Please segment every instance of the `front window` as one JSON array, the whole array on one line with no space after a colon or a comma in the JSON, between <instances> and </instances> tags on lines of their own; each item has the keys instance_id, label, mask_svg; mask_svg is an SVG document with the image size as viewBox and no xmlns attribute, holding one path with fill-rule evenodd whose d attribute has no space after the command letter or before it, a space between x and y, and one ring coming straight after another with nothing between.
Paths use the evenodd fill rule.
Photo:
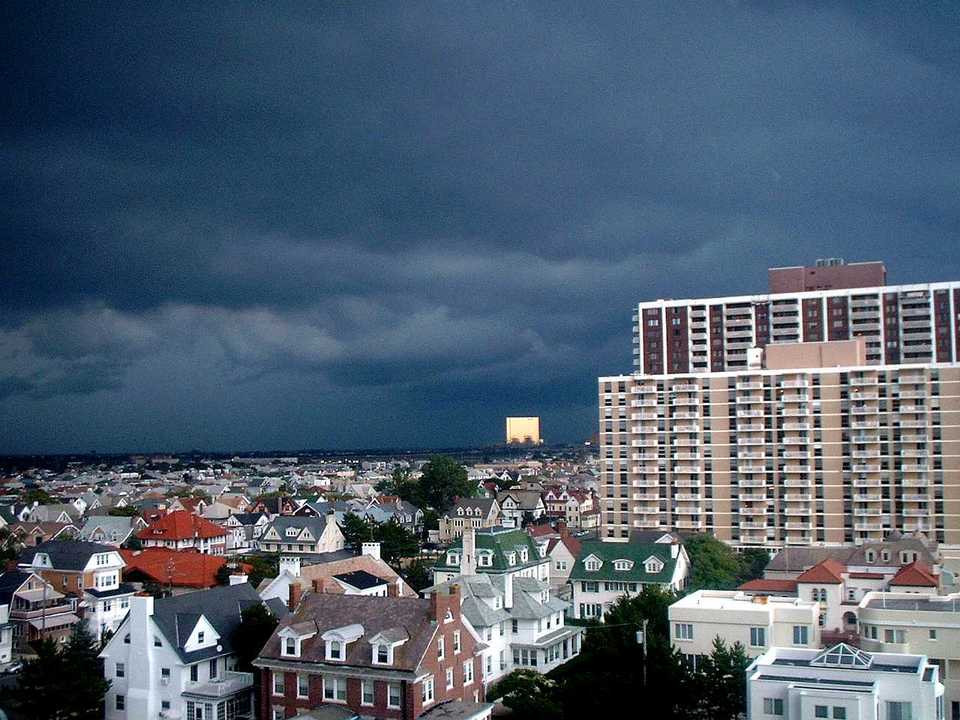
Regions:
<instances>
[{"instance_id":1,"label":"front window","mask_svg":"<svg viewBox=\"0 0 960 720\"><path fill-rule=\"evenodd\" d=\"M399 708L401 700L401 689L399 684L395 683L388 683L388 708Z\"/></svg>"},{"instance_id":2,"label":"front window","mask_svg":"<svg viewBox=\"0 0 960 720\"><path fill-rule=\"evenodd\" d=\"M453 649L455 654L461 653L461 635L459 630L453 632Z\"/></svg>"},{"instance_id":3,"label":"front window","mask_svg":"<svg viewBox=\"0 0 960 720\"><path fill-rule=\"evenodd\" d=\"M913 720L912 709L912 703L904 701L887 701L886 704L887 713L886 714L887 720Z\"/></svg>"},{"instance_id":4,"label":"front window","mask_svg":"<svg viewBox=\"0 0 960 720\"><path fill-rule=\"evenodd\" d=\"M326 676L323 681L324 687L324 699L329 701L338 702L346 702L346 679L344 678Z\"/></svg>"},{"instance_id":5,"label":"front window","mask_svg":"<svg viewBox=\"0 0 960 720\"><path fill-rule=\"evenodd\" d=\"M115 706L116 710L121 711L125 710L125 696L118 694L115 699Z\"/></svg>"},{"instance_id":6,"label":"front window","mask_svg":"<svg viewBox=\"0 0 960 720\"><path fill-rule=\"evenodd\" d=\"M444 638L442 637L438 639L437 646L437 654L438 660L443 660L445 656L445 645Z\"/></svg>"},{"instance_id":7,"label":"front window","mask_svg":"<svg viewBox=\"0 0 960 720\"><path fill-rule=\"evenodd\" d=\"M273 672L273 695L284 695L284 674L281 672Z\"/></svg>"},{"instance_id":8,"label":"front window","mask_svg":"<svg viewBox=\"0 0 960 720\"><path fill-rule=\"evenodd\" d=\"M765 634L766 636L766 628L762 627L752 627L750 630L750 642L752 647L764 647L766 644Z\"/></svg>"},{"instance_id":9,"label":"front window","mask_svg":"<svg viewBox=\"0 0 960 720\"><path fill-rule=\"evenodd\" d=\"M779 716L783 716L783 700L779 698L764 698L763 701L764 714L768 715Z\"/></svg>"},{"instance_id":10,"label":"front window","mask_svg":"<svg viewBox=\"0 0 960 720\"><path fill-rule=\"evenodd\" d=\"M464 681L464 685L468 685L472 684L474 678L473 675L473 661L471 660L463 663Z\"/></svg>"},{"instance_id":11,"label":"front window","mask_svg":"<svg viewBox=\"0 0 960 720\"><path fill-rule=\"evenodd\" d=\"M209 661L209 676L212 681L218 677L218 666L217 659L215 658Z\"/></svg>"},{"instance_id":12,"label":"front window","mask_svg":"<svg viewBox=\"0 0 960 720\"><path fill-rule=\"evenodd\" d=\"M421 683L421 694L422 704L426 705L434 701L434 681L433 677L428 677Z\"/></svg>"},{"instance_id":13,"label":"front window","mask_svg":"<svg viewBox=\"0 0 960 720\"><path fill-rule=\"evenodd\" d=\"M307 698L309 695L309 676L301 673L297 675L297 679L298 683L297 688L297 694L298 698Z\"/></svg>"},{"instance_id":14,"label":"front window","mask_svg":"<svg viewBox=\"0 0 960 720\"><path fill-rule=\"evenodd\" d=\"M446 689L449 690L453 688L454 684L454 672L453 668L447 668L445 672L446 685Z\"/></svg>"},{"instance_id":15,"label":"front window","mask_svg":"<svg viewBox=\"0 0 960 720\"><path fill-rule=\"evenodd\" d=\"M793 626L793 644L804 646L808 644L808 626Z\"/></svg>"},{"instance_id":16,"label":"front window","mask_svg":"<svg viewBox=\"0 0 960 720\"><path fill-rule=\"evenodd\" d=\"M828 706L816 705L815 708L814 718L829 718L829 710Z\"/></svg>"},{"instance_id":17,"label":"front window","mask_svg":"<svg viewBox=\"0 0 960 720\"><path fill-rule=\"evenodd\" d=\"M675 637L679 640L693 640L693 625L690 623L677 623L675 629Z\"/></svg>"},{"instance_id":18,"label":"front window","mask_svg":"<svg viewBox=\"0 0 960 720\"><path fill-rule=\"evenodd\" d=\"M374 686L372 680L363 680L361 683L361 701L363 705L372 706L374 703Z\"/></svg>"}]
</instances>

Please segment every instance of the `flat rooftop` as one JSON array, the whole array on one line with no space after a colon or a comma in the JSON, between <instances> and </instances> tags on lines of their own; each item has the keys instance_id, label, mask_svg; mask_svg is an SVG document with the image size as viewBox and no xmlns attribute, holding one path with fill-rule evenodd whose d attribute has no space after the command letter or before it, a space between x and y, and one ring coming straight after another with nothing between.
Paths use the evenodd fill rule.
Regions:
<instances>
[{"instance_id":1,"label":"flat rooftop","mask_svg":"<svg viewBox=\"0 0 960 720\"><path fill-rule=\"evenodd\" d=\"M901 597L893 598L873 598L867 601L864 607L868 609L881 609L920 612L960 613L960 593L950 596L940 597L919 595L908 598Z\"/></svg>"},{"instance_id":2,"label":"flat rooftop","mask_svg":"<svg viewBox=\"0 0 960 720\"><path fill-rule=\"evenodd\" d=\"M819 604L812 601L789 596L780 597L776 596L770 596L754 597L738 591L705 591L701 590L678 600L670 606L684 609L695 608L714 610L726 609L745 610L761 610L771 607L789 607L806 608Z\"/></svg>"}]
</instances>

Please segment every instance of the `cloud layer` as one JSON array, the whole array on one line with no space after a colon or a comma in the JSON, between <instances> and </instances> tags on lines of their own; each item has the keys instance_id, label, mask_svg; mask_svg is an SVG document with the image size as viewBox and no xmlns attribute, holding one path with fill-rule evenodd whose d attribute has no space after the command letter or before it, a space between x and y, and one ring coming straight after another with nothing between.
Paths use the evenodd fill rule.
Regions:
<instances>
[{"instance_id":1,"label":"cloud layer","mask_svg":"<svg viewBox=\"0 0 960 720\"><path fill-rule=\"evenodd\" d=\"M596 375L630 369L630 305L643 298L761 290L767 265L800 263L824 256L887 260L893 282L954 279L960 218L960 16L948 5L889 9L719 2L702 6L649 3L584 9L583 4L341 4L306 12L298 4L205 8L28 4L7 6L0 53L9 73L10 112L0 131L0 451L468 444L499 439L504 413L542 413L548 437L574 440L593 432Z\"/></svg>"}]
</instances>

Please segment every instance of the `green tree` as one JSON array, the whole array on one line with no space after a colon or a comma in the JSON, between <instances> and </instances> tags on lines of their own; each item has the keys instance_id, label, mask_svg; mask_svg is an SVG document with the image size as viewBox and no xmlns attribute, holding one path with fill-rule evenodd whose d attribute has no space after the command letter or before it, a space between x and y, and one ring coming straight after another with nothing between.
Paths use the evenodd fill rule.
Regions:
<instances>
[{"instance_id":1,"label":"green tree","mask_svg":"<svg viewBox=\"0 0 960 720\"><path fill-rule=\"evenodd\" d=\"M699 689L698 696L700 703L701 716L709 720L735 720L746 712L746 669L750 661L746 654L743 646L738 642L729 647L724 640L718 637L714 640L712 653L702 661L698 671Z\"/></svg>"},{"instance_id":2,"label":"green tree","mask_svg":"<svg viewBox=\"0 0 960 720\"><path fill-rule=\"evenodd\" d=\"M439 511L443 511L454 504L454 499L458 497L471 497L477 494L476 484L470 481L465 467L448 456L436 455L431 457L428 463L423 467L422 476L419 481L415 504L421 507L431 507Z\"/></svg>"},{"instance_id":3,"label":"green tree","mask_svg":"<svg viewBox=\"0 0 960 720\"><path fill-rule=\"evenodd\" d=\"M246 609L241 612L241 621L230 638L238 660L238 670L248 672L254 669L251 663L258 655L278 624L277 618L262 604L256 604Z\"/></svg>"},{"instance_id":4,"label":"green tree","mask_svg":"<svg viewBox=\"0 0 960 720\"><path fill-rule=\"evenodd\" d=\"M416 493L417 484L411 477L411 472L409 468L401 467L397 467L393 469L390 479L383 480L376 484L375 489L382 494L395 495L409 501Z\"/></svg>"},{"instance_id":5,"label":"green tree","mask_svg":"<svg viewBox=\"0 0 960 720\"><path fill-rule=\"evenodd\" d=\"M141 513L135 506L127 505L128 506L110 508L108 511L108 515L122 517L136 517Z\"/></svg>"},{"instance_id":6,"label":"green tree","mask_svg":"<svg viewBox=\"0 0 960 720\"><path fill-rule=\"evenodd\" d=\"M381 545L381 557L388 563L395 566L399 564L401 558L417 556L419 549L419 543L415 535L396 522L391 520L385 523L375 524L372 529L372 538Z\"/></svg>"},{"instance_id":7,"label":"green tree","mask_svg":"<svg viewBox=\"0 0 960 720\"><path fill-rule=\"evenodd\" d=\"M370 523L364 518L351 512L344 514L341 524L341 530L344 536L346 546L358 551L361 549L362 543L373 541L373 530Z\"/></svg>"},{"instance_id":8,"label":"green tree","mask_svg":"<svg viewBox=\"0 0 960 720\"><path fill-rule=\"evenodd\" d=\"M104 678L102 662L98 657L99 645L89 630L86 622L82 621L75 624L62 651L63 660L70 674L60 682L61 693L68 698L69 717L86 720L94 720L104 717L104 699L111 683Z\"/></svg>"},{"instance_id":9,"label":"green tree","mask_svg":"<svg viewBox=\"0 0 960 720\"><path fill-rule=\"evenodd\" d=\"M512 672L492 686L486 694L486 701L500 700L513 711L513 716L521 720L558 720L564 716L557 692L557 682L533 670L521 669Z\"/></svg>"},{"instance_id":10,"label":"green tree","mask_svg":"<svg viewBox=\"0 0 960 720\"><path fill-rule=\"evenodd\" d=\"M41 505L54 504L60 501L41 488L33 488L28 490L22 495L22 499L25 504L32 504L34 501Z\"/></svg>"},{"instance_id":11,"label":"green tree","mask_svg":"<svg viewBox=\"0 0 960 720\"><path fill-rule=\"evenodd\" d=\"M17 684L6 692L6 699L16 711L18 715L26 720L51 720L65 717L62 695L59 686L60 680L68 673L57 643L48 639L32 644L36 657L26 662L17 677Z\"/></svg>"},{"instance_id":12,"label":"green tree","mask_svg":"<svg viewBox=\"0 0 960 720\"><path fill-rule=\"evenodd\" d=\"M248 581L255 589L265 579L278 577L279 569L279 556L276 552L272 554L265 554L244 556L244 562L251 565L251 570L248 575Z\"/></svg>"},{"instance_id":13,"label":"green tree","mask_svg":"<svg viewBox=\"0 0 960 720\"><path fill-rule=\"evenodd\" d=\"M739 584L763 577L764 571L770 560L769 552L762 548L746 548L739 557L741 567L737 579Z\"/></svg>"},{"instance_id":14,"label":"green tree","mask_svg":"<svg viewBox=\"0 0 960 720\"><path fill-rule=\"evenodd\" d=\"M228 563L224 563L215 573L215 579L218 585L229 585L230 581L230 575L234 572Z\"/></svg>"},{"instance_id":15,"label":"green tree","mask_svg":"<svg viewBox=\"0 0 960 720\"><path fill-rule=\"evenodd\" d=\"M742 568L740 559L732 548L708 534L698 534L686 539L684 545L690 559L691 568L689 582L689 592L702 589L729 590L737 587Z\"/></svg>"},{"instance_id":16,"label":"green tree","mask_svg":"<svg viewBox=\"0 0 960 720\"><path fill-rule=\"evenodd\" d=\"M410 587L418 593L433 584L433 579L431 571L432 566L432 562L425 560L419 559L411 562L404 568L401 569L400 574Z\"/></svg>"}]
</instances>

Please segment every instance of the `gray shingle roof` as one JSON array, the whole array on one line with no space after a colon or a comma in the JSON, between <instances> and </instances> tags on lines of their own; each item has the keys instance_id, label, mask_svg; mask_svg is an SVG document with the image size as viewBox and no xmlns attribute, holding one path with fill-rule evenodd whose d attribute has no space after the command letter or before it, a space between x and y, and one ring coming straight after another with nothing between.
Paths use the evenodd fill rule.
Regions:
<instances>
[{"instance_id":1,"label":"gray shingle roof","mask_svg":"<svg viewBox=\"0 0 960 720\"><path fill-rule=\"evenodd\" d=\"M92 555L100 553L117 552L116 548L111 546L97 543L61 540L52 540L39 545L27 548L20 554L18 562L23 565L31 565L37 553L47 553L54 569L73 570L82 570L88 563Z\"/></svg>"},{"instance_id":2,"label":"gray shingle roof","mask_svg":"<svg viewBox=\"0 0 960 720\"><path fill-rule=\"evenodd\" d=\"M219 587L156 600L154 604L154 621L166 640L175 650L183 663L191 663L233 652L231 638L234 631L241 621L241 614L243 610L261 603L260 597L248 582L235 585ZM182 647L202 615L211 624L220 636L219 644L223 648L219 652L215 646L187 653Z\"/></svg>"}]
</instances>

